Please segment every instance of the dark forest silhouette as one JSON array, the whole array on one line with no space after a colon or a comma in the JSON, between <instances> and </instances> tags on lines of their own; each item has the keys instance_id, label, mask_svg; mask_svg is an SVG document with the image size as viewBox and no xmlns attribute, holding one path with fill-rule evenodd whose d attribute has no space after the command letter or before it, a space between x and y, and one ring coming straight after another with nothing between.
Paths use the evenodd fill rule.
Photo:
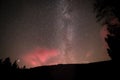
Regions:
<instances>
[{"instance_id":1,"label":"dark forest silhouette","mask_svg":"<svg viewBox=\"0 0 120 80\"><path fill-rule=\"evenodd\" d=\"M96 3L94 5L94 9L96 13L96 15L97 21L102 22L103 25L107 24L105 25L107 25L107 29L109 32L110 33L107 38L105 38L106 41L109 47L109 49L107 49L110 56L114 62L115 64L115 61L118 65L118 63L120 59L119 60L120 46L120 4L119 0L96 0Z\"/></svg>"}]
</instances>

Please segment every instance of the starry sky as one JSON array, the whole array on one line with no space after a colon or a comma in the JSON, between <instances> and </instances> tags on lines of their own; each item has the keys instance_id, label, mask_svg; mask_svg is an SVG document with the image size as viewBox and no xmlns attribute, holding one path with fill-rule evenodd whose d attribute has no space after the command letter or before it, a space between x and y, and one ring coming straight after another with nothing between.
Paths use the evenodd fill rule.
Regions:
<instances>
[{"instance_id":1,"label":"starry sky","mask_svg":"<svg viewBox=\"0 0 120 80\"><path fill-rule=\"evenodd\" d=\"M10 57L12 61L17 60L18 60L18 64L21 66L25 65L28 67L33 67L46 65L67 64L76 64L87 63L103 61L110 60L110 59L104 46L104 41L101 37L101 32L104 36L104 33L106 33L105 29L102 29L102 25L96 22L95 14L93 11L93 6L94 0L0 0L0 58L3 58Z\"/></svg>"}]
</instances>

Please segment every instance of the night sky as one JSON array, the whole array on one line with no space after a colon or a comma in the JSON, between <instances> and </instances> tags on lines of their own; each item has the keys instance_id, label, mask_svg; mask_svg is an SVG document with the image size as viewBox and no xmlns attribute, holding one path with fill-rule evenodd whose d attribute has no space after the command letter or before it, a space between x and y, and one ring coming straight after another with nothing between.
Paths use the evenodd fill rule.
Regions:
<instances>
[{"instance_id":1,"label":"night sky","mask_svg":"<svg viewBox=\"0 0 120 80\"><path fill-rule=\"evenodd\" d=\"M101 32L103 36L106 32L107 31L103 31L102 27L103 26L96 22L95 12L94 14L93 10L93 6L94 0L0 0L0 58L5 59L3 58L10 57L12 61L17 60L18 60L18 64L21 66L25 65L28 67L34 67L38 66L47 65L66 64L71 63L75 64L96 62L101 61L109 60L110 59L104 46L104 42L102 38L101 37Z\"/></svg>"}]
</instances>

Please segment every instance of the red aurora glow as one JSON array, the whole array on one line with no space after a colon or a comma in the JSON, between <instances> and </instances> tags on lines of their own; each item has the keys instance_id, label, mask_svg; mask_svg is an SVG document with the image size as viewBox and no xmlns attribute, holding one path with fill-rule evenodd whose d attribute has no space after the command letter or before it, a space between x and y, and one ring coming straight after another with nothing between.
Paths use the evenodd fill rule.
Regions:
<instances>
[{"instance_id":1,"label":"red aurora glow","mask_svg":"<svg viewBox=\"0 0 120 80\"><path fill-rule=\"evenodd\" d=\"M58 55L58 51L54 49L44 49L38 48L36 49L35 49L29 52L23 56L23 60L25 64L27 64L29 66L34 67L42 65L49 61L51 59L57 56Z\"/></svg>"}]
</instances>

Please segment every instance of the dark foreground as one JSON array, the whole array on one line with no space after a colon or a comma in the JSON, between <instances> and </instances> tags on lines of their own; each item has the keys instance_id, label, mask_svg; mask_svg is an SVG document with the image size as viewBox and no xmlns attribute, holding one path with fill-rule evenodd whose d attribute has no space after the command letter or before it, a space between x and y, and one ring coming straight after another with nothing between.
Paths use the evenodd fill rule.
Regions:
<instances>
[{"instance_id":1,"label":"dark foreground","mask_svg":"<svg viewBox=\"0 0 120 80\"><path fill-rule=\"evenodd\" d=\"M111 61L104 61L106 62L102 62L87 64L70 64L62 65L62 64L51 66L47 66L37 67L29 69L20 69L8 68L10 69L0 66L0 80L80 80L89 79L102 80L107 79L107 80L111 78L111 79L116 80L117 80L117 74L119 74L119 69L118 65L114 63Z\"/></svg>"}]
</instances>

